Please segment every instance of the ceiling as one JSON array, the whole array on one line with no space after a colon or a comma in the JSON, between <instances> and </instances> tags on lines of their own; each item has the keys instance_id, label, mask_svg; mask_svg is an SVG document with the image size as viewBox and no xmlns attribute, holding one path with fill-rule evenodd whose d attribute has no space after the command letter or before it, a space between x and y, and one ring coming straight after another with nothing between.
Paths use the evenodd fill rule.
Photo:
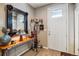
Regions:
<instances>
[{"instance_id":1,"label":"ceiling","mask_svg":"<svg viewBox=\"0 0 79 59\"><path fill-rule=\"evenodd\" d=\"M34 8L36 8L44 6L50 3L28 3Z\"/></svg>"}]
</instances>

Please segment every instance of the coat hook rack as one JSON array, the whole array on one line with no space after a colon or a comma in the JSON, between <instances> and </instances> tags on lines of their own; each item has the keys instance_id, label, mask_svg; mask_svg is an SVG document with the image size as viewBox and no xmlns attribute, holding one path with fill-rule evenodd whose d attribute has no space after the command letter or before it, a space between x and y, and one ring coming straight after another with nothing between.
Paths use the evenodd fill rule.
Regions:
<instances>
[{"instance_id":1,"label":"coat hook rack","mask_svg":"<svg viewBox=\"0 0 79 59\"><path fill-rule=\"evenodd\" d=\"M34 44L34 48L36 49L36 52L39 50L37 49L38 47L38 41L39 43L38 39L38 35L40 31L44 30L43 19L39 19L35 18L36 19L31 19L31 36L35 39L33 40ZM41 46L42 48L42 45Z\"/></svg>"}]
</instances>

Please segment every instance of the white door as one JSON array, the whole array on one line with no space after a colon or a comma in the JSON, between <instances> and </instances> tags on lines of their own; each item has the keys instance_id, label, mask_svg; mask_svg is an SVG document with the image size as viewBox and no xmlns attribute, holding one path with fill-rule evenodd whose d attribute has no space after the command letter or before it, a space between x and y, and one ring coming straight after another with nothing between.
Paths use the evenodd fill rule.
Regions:
<instances>
[{"instance_id":1,"label":"white door","mask_svg":"<svg viewBox=\"0 0 79 59\"><path fill-rule=\"evenodd\" d=\"M65 16L67 16L66 12L67 14L66 10L67 11L66 7L62 5L55 5L57 6L53 6L49 8L48 9L48 48L50 49L59 50L57 51L62 51L66 52L66 45L67 41L66 43L67 36L66 38L67 34L67 29L66 31L67 27L67 17Z\"/></svg>"}]
</instances>

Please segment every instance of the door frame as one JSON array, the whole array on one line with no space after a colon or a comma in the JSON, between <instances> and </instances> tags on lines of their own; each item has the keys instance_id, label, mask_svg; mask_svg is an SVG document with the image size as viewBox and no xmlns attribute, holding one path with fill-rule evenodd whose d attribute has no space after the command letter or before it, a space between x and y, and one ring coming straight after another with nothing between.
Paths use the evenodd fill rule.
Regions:
<instances>
[{"instance_id":1,"label":"door frame","mask_svg":"<svg viewBox=\"0 0 79 59\"><path fill-rule=\"evenodd\" d=\"M66 34L66 52L68 52L69 46L68 45L70 44L68 43L68 14L67 13L66 28L67 28L66 31L67 34ZM52 5L47 9L47 21L50 21L48 20L49 19L49 16L48 16L48 9L52 7ZM47 41L49 40L49 35L50 33L49 33L49 30L47 29L47 36L48 36L48 40ZM61 6L61 5L64 5L67 6L68 9L68 4L57 4ZM47 26L50 26L48 25L48 22L47 22ZM49 48L49 44L48 44L48 48ZM69 11L67 10L67 12ZM54 5L55 6L55 5ZM57 6L57 5L56 5ZM48 43L48 42L47 42Z\"/></svg>"},{"instance_id":2,"label":"door frame","mask_svg":"<svg viewBox=\"0 0 79 59\"><path fill-rule=\"evenodd\" d=\"M78 12L79 9L75 9L75 55L78 55L78 37L79 39L78 34L79 36L78 31L78 18L79 10Z\"/></svg>"}]
</instances>

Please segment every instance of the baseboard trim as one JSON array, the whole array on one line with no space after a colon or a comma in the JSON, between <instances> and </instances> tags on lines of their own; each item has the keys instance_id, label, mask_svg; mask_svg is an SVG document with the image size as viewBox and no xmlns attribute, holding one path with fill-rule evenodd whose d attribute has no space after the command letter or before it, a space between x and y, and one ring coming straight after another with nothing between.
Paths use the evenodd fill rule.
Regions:
<instances>
[{"instance_id":1,"label":"baseboard trim","mask_svg":"<svg viewBox=\"0 0 79 59\"><path fill-rule=\"evenodd\" d=\"M43 47L44 49L48 49L48 47Z\"/></svg>"}]
</instances>

